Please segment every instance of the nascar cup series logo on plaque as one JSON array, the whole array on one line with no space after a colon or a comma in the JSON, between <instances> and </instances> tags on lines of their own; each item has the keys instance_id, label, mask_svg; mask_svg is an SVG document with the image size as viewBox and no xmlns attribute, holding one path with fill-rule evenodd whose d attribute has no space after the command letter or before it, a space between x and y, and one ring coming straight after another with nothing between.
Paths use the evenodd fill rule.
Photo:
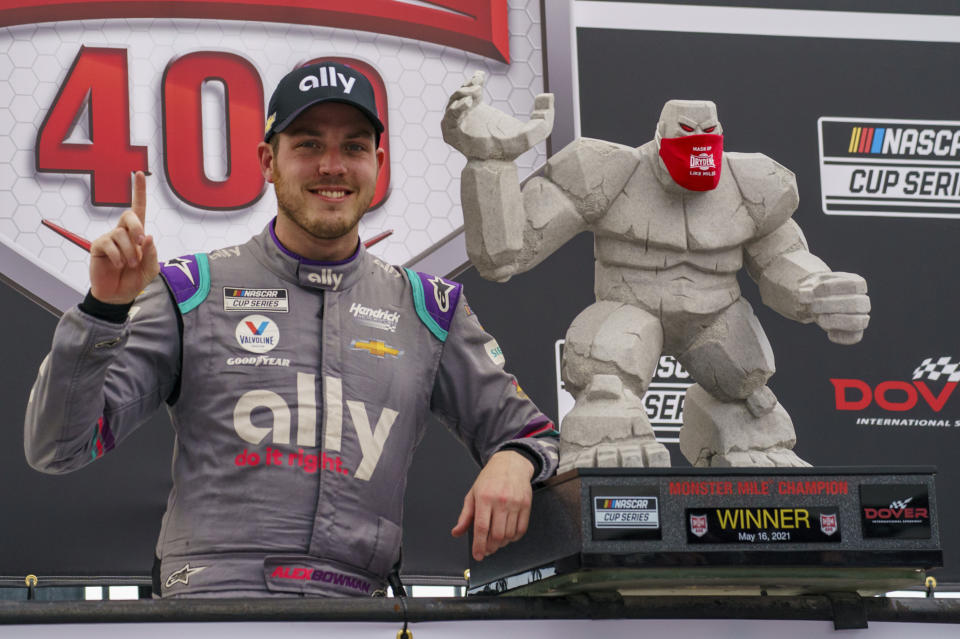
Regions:
<instances>
[{"instance_id":1,"label":"nascar cup series logo on plaque","mask_svg":"<svg viewBox=\"0 0 960 639\"><path fill-rule=\"evenodd\" d=\"M600 496L594 498L594 506L595 524L597 528L659 528L658 498L654 497L612 496L613 497Z\"/></svg>"},{"instance_id":2,"label":"nascar cup series logo on plaque","mask_svg":"<svg viewBox=\"0 0 960 639\"><path fill-rule=\"evenodd\" d=\"M661 539L660 500L659 486L650 485L616 486L591 486L590 493L593 512L592 536L595 541L616 540Z\"/></svg>"}]
</instances>

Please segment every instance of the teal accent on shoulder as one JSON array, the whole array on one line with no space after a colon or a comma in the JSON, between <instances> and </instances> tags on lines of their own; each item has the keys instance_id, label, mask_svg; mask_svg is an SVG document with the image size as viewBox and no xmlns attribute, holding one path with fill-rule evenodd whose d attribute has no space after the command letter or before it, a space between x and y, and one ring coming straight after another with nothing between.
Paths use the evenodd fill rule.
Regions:
<instances>
[{"instance_id":1,"label":"teal accent on shoulder","mask_svg":"<svg viewBox=\"0 0 960 639\"><path fill-rule=\"evenodd\" d=\"M197 263L200 281L197 291L189 298L178 305L182 314L186 314L195 308L206 299L209 293L211 283L208 256L204 253L195 254Z\"/></svg>"},{"instance_id":2,"label":"teal accent on shoulder","mask_svg":"<svg viewBox=\"0 0 960 639\"><path fill-rule=\"evenodd\" d=\"M413 295L416 313L432 334L442 342L446 341L449 332L441 327L428 312L426 308L423 285L419 276L416 272L408 268L404 267L404 271L413 289Z\"/></svg>"}]
</instances>

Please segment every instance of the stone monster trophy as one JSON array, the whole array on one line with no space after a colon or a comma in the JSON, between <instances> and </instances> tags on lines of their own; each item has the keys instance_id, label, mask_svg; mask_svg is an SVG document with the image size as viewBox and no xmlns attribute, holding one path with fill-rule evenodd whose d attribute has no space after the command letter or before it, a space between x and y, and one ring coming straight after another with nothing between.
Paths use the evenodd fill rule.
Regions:
<instances>
[{"instance_id":1,"label":"stone monster trophy","mask_svg":"<svg viewBox=\"0 0 960 639\"><path fill-rule=\"evenodd\" d=\"M791 216L799 204L794 173L760 153L722 153L722 128L713 102L669 100L663 108L653 140L638 148L593 139L579 138L549 159L544 174L520 186L514 159L550 134L553 121L553 96L538 95L530 121L523 123L482 102L483 74L479 73L451 96L442 124L445 141L469 158L462 174L461 192L468 255L483 277L501 282L538 264L579 232L591 231L595 238L595 302L578 315L568 329L561 376L577 402L561 427L560 472L577 467L670 466L669 452L656 439L641 401L662 352L676 357L697 383L687 390L680 440L681 452L695 466L809 466L792 451L797 437L790 417L765 383L775 371L772 349L749 303L741 297L736 275L743 265L757 283L764 303L786 317L803 323L816 322L834 343L858 343L868 323L870 306L865 279L855 274L835 272L810 252L802 232Z\"/></svg>"}]
</instances>

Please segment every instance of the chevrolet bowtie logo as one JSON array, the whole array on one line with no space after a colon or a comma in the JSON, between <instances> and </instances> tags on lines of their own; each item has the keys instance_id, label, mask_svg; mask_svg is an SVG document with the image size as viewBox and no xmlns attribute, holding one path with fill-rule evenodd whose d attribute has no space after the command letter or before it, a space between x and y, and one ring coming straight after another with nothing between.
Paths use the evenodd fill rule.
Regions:
<instances>
[{"instance_id":1,"label":"chevrolet bowtie logo","mask_svg":"<svg viewBox=\"0 0 960 639\"><path fill-rule=\"evenodd\" d=\"M371 340L367 341L353 340L351 343L351 349L365 351L372 355L382 359L388 355L394 358L398 358L404 353L380 340Z\"/></svg>"}]
</instances>

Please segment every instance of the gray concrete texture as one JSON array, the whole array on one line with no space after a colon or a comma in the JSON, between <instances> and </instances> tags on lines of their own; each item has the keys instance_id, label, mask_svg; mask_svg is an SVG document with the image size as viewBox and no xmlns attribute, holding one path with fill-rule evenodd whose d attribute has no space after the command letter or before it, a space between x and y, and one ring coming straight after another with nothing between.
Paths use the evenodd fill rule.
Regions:
<instances>
[{"instance_id":1,"label":"gray concrete texture","mask_svg":"<svg viewBox=\"0 0 960 639\"><path fill-rule=\"evenodd\" d=\"M553 120L552 95L538 95L529 122L523 123L482 102L484 75L480 71L451 96L441 125L444 140L468 158L460 184L468 255L482 276L498 282L534 267L579 232L590 231L595 237L596 301L577 316L567 331L562 377L577 403L561 424L560 472L575 467L643 467L671 465L667 449L657 442L641 402L661 353L676 357L697 383L686 392L680 450L695 466L808 466L792 450L797 440L792 420L765 383L775 371L773 351L748 302L742 298L736 276L743 267L758 285L763 303L786 317L802 323L816 322L836 344L859 343L870 317L866 281L856 274L834 272L810 251L800 228L791 218L799 203L794 173L762 154L726 152L715 155L720 173L715 189L691 190L675 181L660 155L662 141L692 135L723 134L715 105L708 101L673 100L666 102L652 140L638 148L585 138L576 140L550 158L543 176L530 179L521 190L514 158L549 135Z\"/></svg>"}]
</instances>

